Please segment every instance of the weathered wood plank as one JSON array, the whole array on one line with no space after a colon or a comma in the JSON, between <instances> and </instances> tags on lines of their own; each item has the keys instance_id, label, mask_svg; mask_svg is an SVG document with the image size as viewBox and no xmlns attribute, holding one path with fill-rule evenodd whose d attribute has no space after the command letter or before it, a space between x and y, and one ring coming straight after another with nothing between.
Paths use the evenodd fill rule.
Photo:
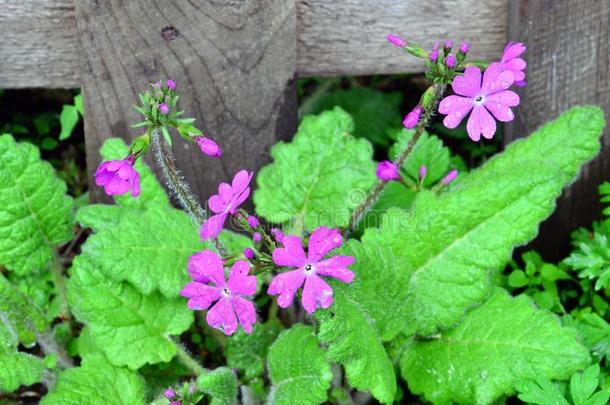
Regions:
<instances>
[{"instance_id":1,"label":"weathered wood plank","mask_svg":"<svg viewBox=\"0 0 610 405\"><path fill-rule=\"evenodd\" d=\"M506 34L506 16L508 0L438 0L423 2L419 0L299 0L297 9L298 19L298 48L297 71L300 76L416 72L423 70L420 61L405 56L385 43L387 33L398 33L416 42L431 46L433 39L451 38L473 42L473 57L495 58L504 45ZM3 38L0 42L0 88L46 87L53 88L80 87L78 46L74 6L74 0L5 0L1 2L0 22ZM193 0L194 4L207 3Z\"/></svg>"},{"instance_id":2,"label":"weathered wood plank","mask_svg":"<svg viewBox=\"0 0 610 405\"><path fill-rule=\"evenodd\" d=\"M180 103L197 122L204 132L218 141L223 148L223 157L219 160L203 156L196 146L177 140L174 147L179 166L197 194L204 198L215 192L219 180L230 180L238 169L257 170L268 161L268 149L282 137L292 137L297 121L294 79L296 68L296 3L285 0L261 0L212 2L145 0L104 1L80 0L77 7L78 37L81 42L83 91L86 109L85 123L88 166L93 169L99 162L98 151L104 139L113 136L132 137L138 134L128 126L139 118L131 105L137 98L136 93L160 78L171 77L177 81L181 97ZM100 189L94 189L93 199L99 198Z\"/></svg>"},{"instance_id":3,"label":"weathered wood plank","mask_svg":"<svg viewBox=\"0 0 610 405\"><path fill-rule=\"evenodd\" d=\"M506 143L530 133L543 123L571 107L580 104L593 104L601 106L606 112L610 111L610 54L610 2L603 0L583 0L579 1L563 0L548 1L540 0L516 0L511 2L509 12L509 39L521 41L529 46L526 54L528 87L521 91L522 102L518 109L514 123L508 126L505 136ZM590 226L593 219L601 218L601 208L598 202L597 186L602 182L610 180L610 130L606 127L600 155L583 169L579 180L566 190L558 203L558 210L542 225L540 237L532 246L541 250L550 259L561 259L567 250L570 232L580 226Z\"/></svg>"}]
</instances>

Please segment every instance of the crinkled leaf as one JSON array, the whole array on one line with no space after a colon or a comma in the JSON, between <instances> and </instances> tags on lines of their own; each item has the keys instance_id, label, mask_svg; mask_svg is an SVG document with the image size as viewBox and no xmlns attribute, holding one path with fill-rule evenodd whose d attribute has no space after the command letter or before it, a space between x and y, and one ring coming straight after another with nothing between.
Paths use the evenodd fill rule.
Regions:
<instances>
[{"instance_id":1,"label":"crinkled leaf","mask_svg":"<svg viewBox=\"0 0 610 405\"><path fill-rule=\"evenodd\" d=\"M5 277L0 274L0 325L4 324L6 328L10 330L18 337L18 341L27 347L33 346L36 340L36 333L44 330L46 325L44 316L36 306L20 291L8 281Z\"/></svg>"},{"instance_id":2,"label":"crinkled leaf","mask_svg":"<svg viewBox=\"0 0 610 405\"><path fill-rule=\"evenodd\" d=\"M461 318L466 310L483 302L491 290L491 272L502 268L508 261L514 247L526 243L536 235L539 223L550 214L563 187L575 179L582 164L591 159L599 150L599 138L605 124L602 110L596 107L575 107L526 138L512 143L503 153L492 158L485 165L469 174L454 191L437 196L425 191L419 194L411 212L403 214L383 223L380 232L379 243L386 243L405 264L411 280L403 287L408 290L407 300L409 317L405 321L414 332L423 335L433 334L441 328L451 327Z\"/></svg>"},{"instance_id":3,"label":"crinkled leaf","mask_svg":"<svg viewBox=\"0 0 610 405\"><path fill-rule=\"evenodd\" d=\"M357 206L375 181L375 168L372 159L372 148L368 141L354 138L349 134L353 129L353 121L347 113L339 108L314 116L308 116L304 118L295 137L291 143L280 143L272 148L271 152L274 162L261 170L257 177L258 189L254 194L257 213L272 222L281 223L291 220L291 226L296 230L306 229L311 230L322 225L332 227L348 225L351 210Z\"/></svg>"},{"instance_id":4,"label":"crinkled leaf","mask_svg":"<svg viewBox=\"0 0 610 405\"><path fill-rule=\"evenodd\" d=\"M312 327L296 323L292 328L281 333L277 339L269 349L268 364L270 378L273 385L269 394L268 403L276 405L298 405L319 404L327 401L327 394L332 378L332 374L330 366L326 360L324 351L320 347Z\"/></svg>"},{"instance_id":5,"label":"crinkled leaf","mask_svg":"<svg viewBox=\"0 0 610 405\"><path fill-rule=\"evenodd\" d=\"M46 268L53 257L55 247L71 239L73 222L72 209L73 201L66 193L66 184L56 176L50 164L41 160L38 148L28 143L16 143L11 135L1 135L0 140L0 263L9 269L21 273L37 268Z\"/></svg>"},{"instance_id":6,"label":"crinkled leaf","mask_svg":"<svg viewBox=\"0 0 610 405\"><path fill-rule=\"evenodd\" d=\"M240 370L248 380L263 375L268 349L282 329L280 323L276 321L271 321L266 323L255 323L252 333L247 334L241 329L232 338L228 340L225 352L228 367Z\"/></svg>"},{"instance_id":7,"label":"crinkled leaf","mask_svg":"<svg viewBox=\"0 0 610 405\"><path fill-rule=\"evenodd\" d=\"M80 367L68 369L62 372L51 392L43 398L40 405L78 405L82 404L93 405L144 405L144 383L141 377L135 372L128 369L114 366L110 364L101 356L92 356L84 359Z\"/></svg>"},{"instance_id":8,"label":"crinkled leaf","mask_svg":"<svg viewBox=\"0 0 610 405\"><path fill-rule=\"evenodd\" d=\"M354 120L354 136L359 137L364 137L381 146L387 146L389 142L387 130L391 128L399 127L402 119L400 109L402 98L402 93L398 92L387 93L364 87L353 87L349 89L331 92L315 103L312 110L315 115L326 110L332 110L335 106L339 106L351 115Z\"/></svg>"},{"instance_id":9,"label":"crinkled leaf","mask_svg":"<svg viewBox=\"0 0 610 405\"><path fill-rule=\"evenodd\" d=\"M146 210L92 205L81 209L77 215L77 219L88 226L92 226L95 233L89 237L83 246L81 256L85 257L107 278L116 282L128 281L138 290L147 295L157 290L168 297L177 297L180 290L189 280L186 270L188 257L204 249L205 245L199 240L198 231L190 218L182 211L171 208L162 208L154 206Z\"/></svg>"},{"instance_id":10,"label":"crinkled leaf","mask_svg":"<svg viewBox=\"0 0 610 405\"><path fill-rule=\"evenodd\" d=\"M18 352L17 349L18 340L16 335L4 325L0 322L0 393L5 392L12 392L22 385L31 385L41 380L44 367L41 359L29 354Z\"/></svg>"},{"instance_id":11,"label":"crinkled leaf","mask_svg":"<svg viewBox=\"0 0 610 405\"><path fill-rule=\"evenodd\" d=\"M515 384L521 380L542 377L553 379L567 379L577 370L589 363L588 350L578 342L575 329L563 327L554 315L537 309L526 295L511 298L504 290L498 288L487 302L466 314L463 321L456 328L429 339L414 339L406 349L400 361L401 374L408 383L410 391L416 394L423 394L426 399L436 404L447 404L453 401L466 404L490 403L502 395L514 392Z\"/></svg>"},{"instance_id":12,"label":"crinkled leaf","mask_svg":"<svg viewBox=\"0 0 610 405\"><path fill-rule=\"evenodd\" d=\"M72 269L72 275L67 285L69 302L76 318L85 324L95 345L102 349L110 362L117 366L125 365L135 370L147 363L169 362L176 353L176 346L168 335L178 335L189 328L193 320L193 315L182 298L168 298L157 292L144 295L127 282L119 282L106 278L92 259L82 254L75 259Z\"/></svg>"},{"instance_id":13,"label":"crinkled leaf","mask_svg":"<svg viewBox=\"0 0 610 405\"><path fill-rule=\"evenodd\" d=\"M237 399L237 390L238 388L237 381L231 369L224 367L219 367L219 368L203 374L197 379L197 387L211 398L210 405L231 405L236 403Z\"/></svg>"}]
</instances>

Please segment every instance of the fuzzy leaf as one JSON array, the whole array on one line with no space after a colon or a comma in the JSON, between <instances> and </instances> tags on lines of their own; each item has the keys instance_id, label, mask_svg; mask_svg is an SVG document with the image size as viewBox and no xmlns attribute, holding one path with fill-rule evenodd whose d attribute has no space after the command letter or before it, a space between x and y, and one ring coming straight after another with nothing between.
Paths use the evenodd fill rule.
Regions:
<instances>
[{"instance_id":1,"label":"fuzzy leaf","mask_svg":"<svg viewBox=\"0 0 610 405\"><path fill-rule=\"evenodd\" d=\"M95 260L82 254L75 259L72 270L72 276L67 284L69 302L76 318L87 325L90 337L93 341L104 353L113 365L137 369L148 363L169 362L176 353L176 346L168 335L178 335L189 328L193 320L193 315L182 298L166 298L157 291L144 296L128 282L118 282L108 279L100 272Z\"/></svg>"},{"instance_id":2,"label":"fuzzy leaf","mask_svg":"<svg viewBox=\"0 0 610 405\"><path fill-rule=\"evenodd\" d=\"M516 383L522 380L543 377L551 379L568 379L575 371L588 364L589 358L587 349L579 343L575 329L562 327L558 319L552 314L536 309L531 300L525 295L515 298L510 297L504 290L498 288L487 302L468 313L458 327L429 340L413 340L401 358L400 365L402 375L407 381L411 392L424 395L425 399L437 404L455 402L467 404L491 403L502 395L514 392Z\"/></svg>"},{"instance_id":3,"label":"fuzzy leaf","mask_svg":"<svg viewBox=\"0 0 610 405\"><path fill-rule=\"evenodd\" d=\"M574 180L582 164L591 159L599 149L599 138L605 124L602 110L596 107L575 107L540 129L525 139L514 142L501 154L494 157L479 169L472 171L454 191L438 196L428 192L420 192L411 213L404 213L382 224L378 241L387 245L403 260L411 280L403 287L408 290L407 302L409 317L405 320L412 331L422 335L431 335L440 329L450 327L460 320L466 310L483 302L491 292L491 272L501 269L509 261L513 248L528 242L536 235L539 223L550 214L563 187Z\"/></svg>"},{"instance_id":4,"label":"fuzzy leaf","mask_svg":"<svg viewBox=\"0 0 610 405\"><path fill-rule=\"evenodd\" d=\"M101 355L84 358L80 367L65 370L60 374L56 384L50 393L41 400L41 405L75 405L79 404L96 405L139 405L144 404L144 383L141 377L135 372L128 369L112 366Z\"/></svg>"},{"instance_id":5,"label":"fuzzy leaf","mask_svg":"<svg viewBox=\"0 0 610 405\"><path fill-rule=\"evenodd\" d=\"M353 129L353 121L347 113L339 108L318 115L304 118L295 137L291 143L279 143L270 150L275 162L261 169L257 177L258 189L254 194L257 213L271 222L282 223L291 220L291 226L298 231L304 229L311 230L322 225L332 227L348 225L351 212L375 181L375 168L372 159L372 148L368 141L354 138L349 134Z\"/></svg>"},{"instance_id":6,"label":"fuzzy leaf","mask_svg":"<svg viewBox=\"0 0 610 405\"><path fill-rule=\"evenodd\" d=\"M320 347L317 339L312 328L301 324L295 324L292 328L281 333L277 339L269 349L268 364L270 378L273 385L269 394L268 403L275 405L300 405L319 404L327 401L327 394L332 378L332 373L330 367L325 358L325 353Z\"/></svg>"},{"instance_id":7,"label":"fuzzy leaf","mask_svg":"<svg viewBox=\"0 0 610 405\"><path fill-rule=\"evenodd\" d=\"M46 268L54 255L54 247L71 239L73 218L72 213L73 200L66 193L66 184L56 176L50 164L41 160L38 148L28 143L16 143L11 135L1 135L0 140L0 264L21 274L36 268Z\"/></svg>"},{"instance_id":8,"label":"fuzzy leaf","mask_svg":"<svg viewBox=\"0 0 610 405\"><path fill-rule=\"evenodd\" d=\"M246 379L250 379L261 376L264 371L268 349L282 329L278 321L271 321L263 324L256 323L251 334L247 334L241 329L232 338L227 341L227 346L225 352L228 367L238 369L244 373Z\"/></svg>"},{"instance_id":9,"label":"fuzzy leaf","mask_svg":"<svg viewBox=\"0 0 610 405\"><path fill-rule=\"evenodd\" d=\"M236 403L237 399L237 390L238 388L237 381L231 369L224 367L219 367L200 376L197 381L197 385L199 389L210 397L211 397L210 405L231 405Z\"/></svg>"},{"instance_id":10,"label":"fuzzy leaf","mask_svg":"<svg viewBox=\"0 0 610 405\"><path fill-rule=\"evenodd\" d=\"M36 341L36 333L44 330L46 325L44 316L40 311L26 296L8 281L5 277L0 274L0 328L2 324L13 333L17 336L19 342L28 347L33 346Z\"/></svg>"},{"instance_id":11,"label":"fuzzy leaf","mask_svg":"<svg viewBox=\"0 0 610 405\"><path fill-rule=\"evenodd\" d=\"M44 367L41 359L26 353L17 352L17 336L0 322L0 393L5 392L11 392L17 389L21 385L31 385L41 380L42 374Z\"/></svg>"}]
</instances>

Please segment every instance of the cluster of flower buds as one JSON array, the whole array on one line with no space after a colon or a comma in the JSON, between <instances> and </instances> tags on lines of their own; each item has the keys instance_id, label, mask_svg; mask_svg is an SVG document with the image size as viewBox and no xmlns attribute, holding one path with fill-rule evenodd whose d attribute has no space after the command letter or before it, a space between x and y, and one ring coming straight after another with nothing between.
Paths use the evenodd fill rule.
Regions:
<instances>
[{"instance_id":1,"label":"cluster of flower buds","mask_svg":"<svg viewBox=\"0 0 610 405\"><path fill-rule=\"evenodd\" d=\"M198 391L193 383L184 383L177 391L171 388L165 389L163 396L169 401L168 405L193 405L198 403L203 399L203 394Z\"/></svg>"},{"instance_id":2,"label":"cluster of flower buds","mask_svg":"<svg viewBox=\"0 0 610 405\"><path fill-rule=\"evenodd\" d=\"M219 157L223 154L217 143L211 139L205 137L201 131L193 125L195 118L181 118L183 111L176 111L176 105L179 97L176 91L177 86L174 80L169 79L164 83L160 81L151 85L152 89L139 95L140 105L134 107L145 119L133 125L134 128L146 127L145 133L137 138L132 142L128 156L121 160L104 161L98 168L94 176L96 184L104 188L105 193L111 196L124 194L130 191L133 197L137 197L140 192L140 175L134 167L135 161L147 153L151 144L151 136L154 131L160 131L168 144L172 144L169 128L175 128L182 138L190 142L195 142L203 153L212 157Z\"/></svg>"}]
</instances>

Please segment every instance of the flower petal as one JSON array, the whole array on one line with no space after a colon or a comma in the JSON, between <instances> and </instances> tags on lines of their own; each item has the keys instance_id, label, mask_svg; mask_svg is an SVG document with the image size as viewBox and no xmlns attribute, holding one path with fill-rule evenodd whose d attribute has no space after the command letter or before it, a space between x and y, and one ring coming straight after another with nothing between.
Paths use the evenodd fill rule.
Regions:
<instances>
[{"instance_id":1,"label":"flower petal","mask_svg":"<svg viewBox=\"0 0 610 405\"><path fill-rule=\"evenodd\" d=\"M229 288L232 294L249 295L255 294L256 290L256 277L252 275L247 275L250 269L250 265L247 261L239 260L232 266L228 281Z\"/></svg>"},{"instance_id":2,"label":"flower petal","mask_svg":"<svg viewBox=\"0 0 610 405\"><path fill-rule=\"evenodd\" d=\"M234 214L237 209L249 196L250 192L250 188L246 186L246 189L242 191L239 195L235 195L232 200L229 204L229 213Z\"/></svg>"},{"instance_id":3,"label":"flower petal","mask_svg":"<svg viewBox=\"0 0 610 405\"><path fill-rule=\"evenodd\" d=\"M480 127L479 119L480 111L481 107L474 107L467 122L467 131L470 139L476 142L480 141L480 132L481 134Z\"/></svg>"},{"instance_id":4,"label":"flower petal","mask_svg":"<svg viewBox=\"0 0 610 405\"><path fill-rule=\"evenodd\" d=\"M480 129L483 136L487 139L492 139L496 131L496 123L494 119L485 107L479 108L480 112L479 123L480 121Z\"/></svg>"},{"instance_id":5,"label":"flower petal","mask_svg":"<svg viewBox=\"0 0 610 405\"><path fill-rule=\"evenodd\" d=\"M243 328L246 333L251 333L253 324L256 322L256 313L255 308L252 302L241 297L237 296L232 296L231 300L239 321Z\"/></svg>"},{"instance_id":6,"label":"flower petal","mask_svg":"<svg viewBox=\"0 0 610 405\"><path fill-rule=\"evenodd\" d=\"M503 67L506 71L507 70L516 71L524 70L527 66L527 62L523 59L519 58L515 58L513 59L512 59L507 62L503 63Z\"/></svg>"},{"instance_id":7,"label":"flower petal","mask_svg":"<svg viewBox=\"0 0 610 405\"><path fill-rule=\"evenodd\" d=\"M439 106L439 112L442 114L448 114L443 121L444 125L448 128L456 128L467 115L474 105L473 99L459 96L452 95L447 97L442 100Z\"/></svg>"},{"instance_id":8,"label":"flower petal","mask_svg":"<svg viewBox=\"0 0 610 405\"><path fill-rule=\"evenodd\" d=\"M297 291L302 285L305 279L305 275L302 269L281 273L275 276L268 288L267 293L271 295L279 295L277 301L278 305L282 308L286 308L292 304L295 295Z\"/></svg>"},{"instance_id":9,"label":"flower petal","mask_svg":"<svg viewBox=\"0 0 610 405\"><path fill-rule=\"evenodd\" d=\"M189 309L196 310L206 310L216 301L221 297L220 292L218 288L197 282L192 282L185 285L182 289L180 293L181 296L189 298L188 303Z\"/></svg>"},{"instance_id":10,"label":"flower petal","mask_svg":"<svg viewBox=\"0 0 610 405\"><path fill-rule=\"evenodd\" d=\"M318 307L327 308L333 303L333 290L325 281L316 275L312 274L306 278L302 296L302 303L307 313L312 314Z\"/></svg>"},{"instance_id":11,"label":"flower petal","mask_svg":"<svg viewBox=\"0 0 610 405\"><path fill-rule=\"evenodd\" d=\"M504 47L503 54L500 62L504 63L510 60L519 56L525 52L527 48L523 43L516 42L510 42Z\"/></svg>"},{"instance_id":12,"label":"flower petal","mask_svg":"<svg viewBox=\"0 0 610 405\"><path fill-rule=\"evenodd\" d=\"M106 194L111 195L121 195L127 193L131 189L131 185L128 180L124 180L115 175L104 187Z\"/></svg>"},{"instance_id":13,"label":"flower petal","mask_svg":"<svg viewBox=\"0 0 610 405\"><path fill-rule=\"evenodd\" d=\"M220 183L218 187L218 194L223 202L225 203L225 206L230 202L233 197L233 191L230 185L226 183Z\"/></svg>"},{"instance_id":14,"label":"flower petal","mask_svg":"<svg viewBox=\"0 0 610 405\"><path fill-rule=\"evenodd\" d=\"M324 257L329 252L339 247L343 244L343 238L337 229L332 229L322 226L314 230L309 240L308 249L308 258L310 262L315 263Z\"/></svg>"},{"instance_id":15,"label":"flower petal","mask_svg":"<svg viewBox=\"0 0 610 405\"><path fill-rule=\"evenodd\" d=\"M237 319L231 300L225 297L219 300L208 312L206 318L207 323L212 327L220 330L225 334L231 336L237 329Z\"/></svg>"},{"instance_id":16,"label":"flower petal","mask_svg":"<svg viewBox=\"0 0 610 405\"><path fill-rule=\"evenodd\" d=\"M464 75L459 75L455 77L452 84L452 88L455 93L459 95L470 97L474 97L478 94L481 87L481 70L477 67L472 66L465 69Z\"/></svg>"},{"instance_id":17,"label":"flower petal","mask_svg":"<svg viewBox=\"0 0 610 405\"><path fill-rule=\"evenodd\" d=\"M200 237L203 241L216 238L221 231L223 227L227 217L227 213L220 213L222 214L217 214L210 217L205 221L200 230Z\"/></svg>"},{"instance_id":18,"label":"flower petal","mask_svg":"<svg viewBox=\"0 0 610 405\"><path fill-rule=\"evenodd\" d=\"M510 107L515 106L519 104L519 96L511 91L507 90L502 92L487 96L484 105L493 115L498 121L507 122L514 120L514 115Z\"/></svg>"},{"instance_id":19,"label":"flower petal","mask_svg":"<svg viewBox=\"0 0 610 405\"><path fill-rule=\"evenodd\" d=\"M305 264L306 258L302 245L301 238L291 235L289 236L284 236L282 243L284 247L275 249L272 255L274 263L279 266L284 266L299 267Z\"/></svg>"},{"instance_id":20,"label":"flower petal","mask_svg":"<svg viewBox=\"0 0 610 405\"><path fill-rule=\"evenodd\" d=\"M238 195L242 193L248 186L253 176L253 172L249 172L245 170L240 170L234 177L232 181L232 189L234 195Z\"/></svg>"},{"instance_id":21,"label":"flower petal","mask_svg":"<svg viewBox=\"0 0 610 405\"><path fill-rule=\"evenodd\" d=\"M203 283L207 283L211 281L218 287L225 287L224 270L224 265L222 260L218 254L210 250L205 250L190 256L188 263L188 272L193 280Z\"/></svg>"},{"instance_id":22,"label":"flower petal","mask_svg":"<svg viewBox=\"0 0 610 405\"><path fill-rule=\"evenodd\" d=\"M511 86L514 82L514 76L512 72L508 70L503 70L500 63L495 62L490 64L483 76L483 82L481 90L481 94L486 95L493 94L504 90Z\"/></svg>"},{"instance_id":23,"label":"flower petal","mask_svg":"<svg viewBox=\"0 0 610 405\"><path fill-rule=\"evenodd\" d=\"M110 182L114 176L114 173L110 172L106 170L101 170L101 165L96 172L95 175L95 182L97 186L104 186Z\"/></svg>"},{"instance_id":24,"label":"flower petal","mask_svg":"<svg viewBox=\"0 0 610 405\"><path fill-rule=\"evenodd\" d=\"M352 265L355 261L355 256L349 256L337 255L320 262L315 265L316 274L326 276L332 277L340 281L347 283L351 283L353 280L355 275L351 270L347 269L347 266Z\"/></svg>"},{"instance_id":25,"label":"flower petal","mask_svg":"<svg viewBox=\"0 0 610 405\"><path fill-rule=\"evenodd\" d=\"M225 210L226 206L226 204L218 193L217 195L212 195L208 200L208 206L212 212L216 214L220 214L221 213Z\"/></svg>"},{"instance_id":26,"label":"flower petal","mask_svg":"<svg viewBox=\"0 0 610 405\"><path fill-rule=\"evenodd\" d=\"M135 170L133 170L133 173L131 179L132 193L132 197L138 197L140 193L140 177L139 173Z\"/></svg>"}]
</instances>

